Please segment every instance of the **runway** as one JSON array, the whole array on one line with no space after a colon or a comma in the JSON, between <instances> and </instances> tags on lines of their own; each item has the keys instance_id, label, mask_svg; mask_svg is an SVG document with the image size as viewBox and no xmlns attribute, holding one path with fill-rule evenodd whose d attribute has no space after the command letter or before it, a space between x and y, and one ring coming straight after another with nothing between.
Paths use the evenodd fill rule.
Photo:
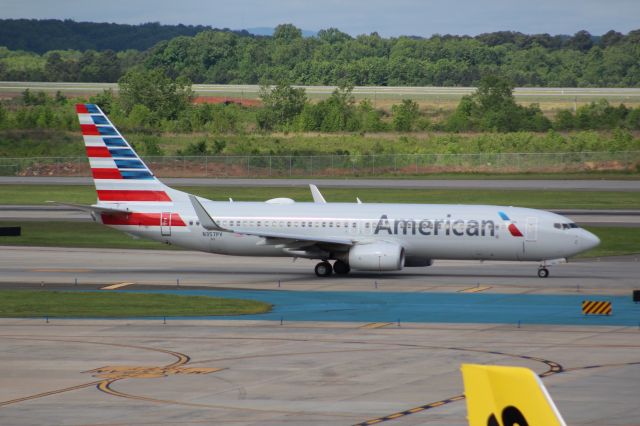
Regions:
<instances>
[{"instance_id":1,"label":"runway","mask_svg":"<svg viewBox=\"0 0 640 426\"><path fill-rule=\"evenodd\" d=\"M413 321L395 321L399 313L445 315L448 310L463 309L468 300L485 300L486 312L517 302L512 311L553 301L547 313L560 309L559 300L578 301L583 298L612 298L615 307L625 302L624 312L638 315L640 306L629 303L632 288L637 288L640 264L636 258L605 259L554 266L548 279L536 278L536 264L496 262L437 262L435 266L385 274L354 274L348 277L319 279L312 274L313 262L281 259L248 259L182 251L158 251L0 247L0 288L94 290L109 284L128 281L132 290L207 292L268 298L277 305L272 317L205 320L155 319L102 320L62 319L0 319L0 345L4 357L0 369L0 419L7 425L55 424L60 425L196 425L203 424L276 425L291 424L346 425L384 423L391 425L465 425L466 410L459 367L461 363L484 363L528 366L540 375L569 425L633 425L640 416L636 393L640 375L640 327L635 324L606 323L606 317L571 325L478 321L470 322L434 322L424 318Z\"/></svg>"},{"instance_id":2,"label":"runway","mask_svg":"<svg viewBox=\"0 0 640 426\"><path fill-rule=\"evenodd\" d=\"M548 88L527 87L514 89L515 98L524 97L565 98L569 99L589 97L604 97L618 99L632 99L640 97L640 89L634 88ZM378 96L382 97L405 96L425 96L458 98L464 95L469 95L476 91L476 87L438 87L432 86L418 87L396 86L354 86L352 92L355 96ZM98 93L108 89L118 93L119 87L117 83L78 83L42 82L24 82L2 81L0 85L0 92L7 93L20 93L26 89L51 92L60 91L67 94L79 94ZM225 95L233 94L257 98L260 90L260 85L228 84L192 84L192 90L199 95ZM303 86L295 85L305 89L306 94L328 96L335 90L337 86Z\"/></svg>"},{"instance_id":3,"label":"runway","mask_svg":"<svg viewBox=\"0 0 640 426\"><path fill-rule=\"evenodd\" d=\"M378 188L433 189L488 189L511 190L570 190L599 191L640 191L640 180L560 180L466 179L336 179L241 179L227 178L223 179L209 178L161 178L165 184L171 186L197 186L230 187L238 186L261 187L305 187L309 184L316 184L321 188ZM0 176L0 184L31 185L93 185L92 177L30 177Z\"/></svg>"}]
</instances>

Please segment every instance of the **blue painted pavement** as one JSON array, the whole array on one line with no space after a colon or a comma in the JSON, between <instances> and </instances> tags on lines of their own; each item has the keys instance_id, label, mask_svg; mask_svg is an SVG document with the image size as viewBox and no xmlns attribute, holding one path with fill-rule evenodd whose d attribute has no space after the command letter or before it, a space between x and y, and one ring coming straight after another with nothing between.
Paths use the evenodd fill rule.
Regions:
<instances>
[{"instance_id":1,"label":"blue painted pavement","mask_svg":"<svg viewBox=\"0 0 640 426\"><path fill-rule=\"evenodd\" d=\"M439 293L353 292L260 290L155 290L147 292L170 294L210 296L256 300L273 304L273 311L257 315L201 317L209 319L227 319L291 321L383 322L456 323L490 323L515 324L519 321L523 324L592 325L640 326L640 304L634 304L630 296L543 295L517 294ZM582 300L603 300L612 302L613 312L612 316L584 316L581 311ZM134 290L123 290L123 292L142 292Z\"/></svg>"}]
</instances>

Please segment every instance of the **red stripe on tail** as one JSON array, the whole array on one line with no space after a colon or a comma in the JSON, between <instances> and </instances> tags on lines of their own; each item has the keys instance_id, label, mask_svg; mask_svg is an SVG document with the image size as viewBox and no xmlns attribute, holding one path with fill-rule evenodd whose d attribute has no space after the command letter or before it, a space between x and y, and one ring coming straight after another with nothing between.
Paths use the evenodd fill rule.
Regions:
<instances>
[{"instance_id":1,"label":"red stripe on tail","mask_svg":"<svg viewBox=\"0 0 640 426\"><path fill-rule=\"evenodd\" d=\"M96 146L87 146L86 148L87 156L91 158L110 158L111 156L110 152L109 152L108 148L104 147Z\"/></svg>"},{"instance_id":2,"label":"red stripe on tail","mask_svg":"<svg viewBox=\"0 0 640 426\"><path fill-rule=\"evenodd\" d=\"M90 124L81 124L81 128L83 136L84 135L95 135L99 136L100 134L99 130L97 129L96 125Z\"/></svg>"},{"instance_id":3,"label":"red stripe on tail","mask_svg":"<svg viewBox=\"0 0 640 426\"><path fill-rule=\"evenodd\" d=\"M117 168L92 168L93 179L122 179L122 176Z\"/></svg>"},{"instance_id":4,"label":"red stripe on tail","mask_svg":"<svg viewBox=\"0 0 640 426\"><path fill-rule=\"evenodd\" d=\"M139 201L166 202L170 202L171 200L167 194L163 191L141 190L97 190L98 198L101 201L118 201L127 202L125 201L134 202Z\"/></svg>"},{"instance_id":5,"label":"red stripe on tail","mask_svg":"<svg viewBox=\"0 0 640 426\"><path fill-rule=\"evenodd\" d=\"M85 114L89 113L89 112L85 104L76 104L76 112L80 114L80 113Z\"/></svg>"}]
</instances>

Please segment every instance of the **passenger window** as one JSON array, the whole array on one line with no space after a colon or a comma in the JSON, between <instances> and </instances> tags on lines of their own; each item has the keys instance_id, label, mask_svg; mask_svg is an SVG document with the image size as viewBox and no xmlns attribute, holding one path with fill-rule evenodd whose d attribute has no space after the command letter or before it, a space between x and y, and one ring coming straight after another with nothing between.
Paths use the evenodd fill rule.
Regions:
<instances>
[{"instance_id":1,"label":"passenger window","mask_svg":"<svg viewBox=\"0 0 640 426\"><path fill-rule=\"evenodd\" d=\"M326 222L322 222L322 227L326 227Z\"/></svg>"},{"instance_id":2,"label":"passenger window","mask_svg":"<svg viewBox=\"0 0 640 426\"><path fill-rule=\"evenodd\" d=\"M305 222L301 222L301 226L304 227L306 226L306 223Z\"/></svg>"},{"instance_id":3,"label":"passenger window","mask_svg":"<svg viewBox=\"0 0 640 426\"><path fill-rule=\"evenodd\" d=\"M369 229L370 225L369 222L365 222L365 228L368 229Z\"/></svg>"},{"instance_id":4,"label":"passenger window","mask_svg":"<svg viewBox=\"0 0 640 426\"><path fill-rule=\"evenodd\" d=\"M291 227L291 222L287 222L287 227Z\"/></svg>"},{"instance_id":5,"label":"passenger window","mask_svg":"<svg viewBox=\"0 0 640 426\"><path fill-rule=\"evenodd\" d=\"M329 227L333 227L333 222L329 222Z\"/></svg>"},{"instance_id":6,"label":"passenger window","mask_svg":"<svg viewBox=\"0 0 640 426\"><path fill-rule=\"evenodd\" d=\"M312 222L308 222L308 227L312 227Z\"/></svg>"}]
</instances>

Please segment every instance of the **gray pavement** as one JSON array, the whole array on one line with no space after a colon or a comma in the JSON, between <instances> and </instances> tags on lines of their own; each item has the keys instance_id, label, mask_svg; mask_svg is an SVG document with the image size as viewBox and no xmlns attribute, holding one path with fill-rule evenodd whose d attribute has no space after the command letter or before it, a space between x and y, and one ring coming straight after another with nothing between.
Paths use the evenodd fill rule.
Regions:
<instances>
[{"instance_id":1,"label":"gray pavement","mask_svg":"<svg viewBox=\"0 0 640 426\"><path fill-rule=\"evenodd\" d=\"M362 272L354 272L348 276L319 279L313 273L314 261L304 259L235 257L188 251L102 249L43 247L20 247L0 246L0 286L24 283L51 285L74 283L77 277L80 286L87 285L91 288L107 284L126 282L149 285L176 286L176 279L183 286L215 288L259 289L267 290L364 291L424 292L429 291L454 292L478 286L487 287L486 292L498 292L560 294L615 294L630 295L630 289L640 288L640 256L575 261L550 267L550 277L544 280L537 277L537 262L524 262L436 261L434 266L425 268L406 268L401 271L377 274Z\"/></svg>"},{"instance_id":2,"label":"gray pavement","mask_svg":"<svg viewBox=\"0 0 640 426\"><path fill-rule=\"evenodd\" d=\"M184 425L209 424L260 425L306 424L337 425L356 424L411 409L415 414L396 417L390 425L466 425L464 400L439 404L463 392L460 363L483 363L527 366L541 375L557 363L564 372L543 378L545 383L569 425L634 425L640 416L636 390L640 379L640 332L636 327L467 324L286 322L252 320L218 321L172 320L88 320L0 319L0 424L5 425ZM548 280L535 277L536 264L499 262L438 262L435 266L388 274L356 274L346 278L318 279L312 273L313 262L231 257L184 251L143 251L91 249L0 247L0 288L67 288L90 289L117 282L145 283L162 288L175 288L178 277L181 287L292 290L395 292L456 292L475 287L484 292L610 295L630 293L640 275L640 261L632 257L555 265ZM423 408L435 402L436 408Z\"/></svg>"},{"instance_id":3,"label":"gray pavement","mask_svg":"<svg viewBox=\"0 0 640 426\"><path fill-rule=\"evenodd\" d=\"M238 186L291 187L304 187L311 183L317 184L321 188L389 188L430 189L488 189L511 190L571 190L600 191L640 191L640 180L509 180L451 179L447 180L435 179L289 179L226 179L204 178L161 178L164 183L171 186L207 186L230 187ZM92 177L26 177L4 176L0 178L0 184L45 185L93 185Z\"/></svg>"}]
</instances>

